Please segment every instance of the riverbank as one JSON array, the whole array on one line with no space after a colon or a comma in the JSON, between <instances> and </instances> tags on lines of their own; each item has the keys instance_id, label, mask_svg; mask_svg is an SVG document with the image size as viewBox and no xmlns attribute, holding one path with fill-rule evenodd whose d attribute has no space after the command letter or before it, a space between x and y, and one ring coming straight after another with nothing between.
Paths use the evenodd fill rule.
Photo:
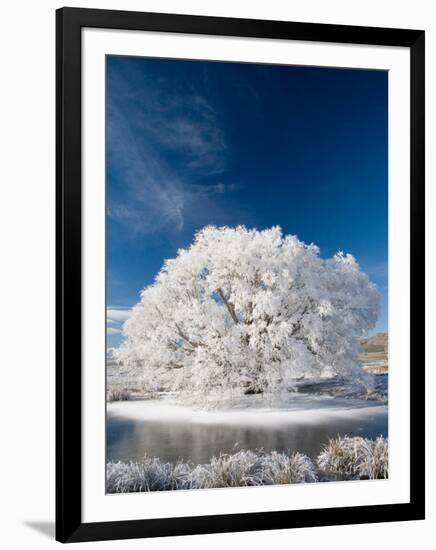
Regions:
<instances>
[{"instance_id":1,"label":"riverbank","mask_svg":"<svg viewBox=\"0 0 436 550\"><path fill-rule=\"evenodd\" d=\"M122 493L233 487L238 487L334 481L388 479L388 440L382 437L371 440L366 438L346 437L331 439L321 449L315 461L302 453L286 453L243 450L230 454L222 454L212 458L209 463L195 466L188 462L181 460L174 463L164 462L157 458L145 457L142 462L108 462L107 466L106 489L107 493Z\"/></svg>"}]
</instances>

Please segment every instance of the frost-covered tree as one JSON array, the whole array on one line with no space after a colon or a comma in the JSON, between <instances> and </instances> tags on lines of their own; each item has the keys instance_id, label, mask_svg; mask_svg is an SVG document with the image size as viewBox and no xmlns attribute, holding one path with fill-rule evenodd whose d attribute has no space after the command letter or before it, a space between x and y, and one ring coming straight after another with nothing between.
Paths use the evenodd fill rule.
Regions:
<instances>
[{"instance_id":1,"label":"frost-covered tree","mask_svg":"<svg viewBox=\"0 0 436 550\"><path fill-rule=\"evenodd\" d=\"M289 389L295 379L334 375L349 379L358 379L363 373L358 358L360 337L373 327L378 317L379 297L377 289L360 269L353 256L340 252L330 259L321 259L317 245L307 245L294 236L284 236L279 226L262 231L248 229L243 226L233 228L208 226L199 231L190 247L179 250L176 258L167 260L152 285L142 291L141 298L124 326L125 341L117 352L117 358L127 366L140 369L149 387L185 391L193 395L225 395L229 392L252 393L268 392L275 393Z\"/></svg>"}]
</instances>

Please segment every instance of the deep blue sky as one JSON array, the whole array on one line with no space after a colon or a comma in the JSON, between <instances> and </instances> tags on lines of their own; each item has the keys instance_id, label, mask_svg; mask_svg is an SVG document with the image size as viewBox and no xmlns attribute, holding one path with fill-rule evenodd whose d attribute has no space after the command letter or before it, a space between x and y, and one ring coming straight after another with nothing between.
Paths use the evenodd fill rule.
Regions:
<instances>
[{"instance_id":1,"label":"deep blue sky","mask_svg":"<svg viewBox=\"0 0 436 550\"><path fill-rule=\"evenodd\" d=\"M120 322L126 309L138 302L140 290L153 281L165 258L174 257L178 248L189 245L195 231L207 224L230 225L243 224L261 229L280 224L285 234L296 234L300 239L317 244L324 258L340 250L352 253L382 293L382 312L375 331L387 331L387 72L381 71L156 59L107 56L107 284L108 307L119 311L108 314L108 346L118 345Z\"/></svg>"}]
</instances>

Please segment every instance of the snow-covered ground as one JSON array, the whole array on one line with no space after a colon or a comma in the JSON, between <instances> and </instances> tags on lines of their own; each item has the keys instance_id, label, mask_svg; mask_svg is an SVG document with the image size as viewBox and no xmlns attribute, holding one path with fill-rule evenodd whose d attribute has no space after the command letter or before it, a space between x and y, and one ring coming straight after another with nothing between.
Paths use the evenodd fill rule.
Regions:
<instances>
[{"instance_id":1,"label":"snow-covered ground","mask_svg":"<svg viewBox=\"0 0 436 550\"><path fill-rule=\"evenodd\" d=\"M356 399L337 398L328 396L314 396L309 394L297 393L290 396L279 404L269 404L267 400L259 396L245 396L229 403L229 408L217 410L200 410L179 404L175 398L169 397L159 399L124 401L111 402L107 404L108 414L113 417L120 417L137 421L161 421L165 419L169 422L204 424L272 425L292 423L316 423L336 418L353 418L387 414L387 406L378 402Z\"/></svg>"}]
</instances>

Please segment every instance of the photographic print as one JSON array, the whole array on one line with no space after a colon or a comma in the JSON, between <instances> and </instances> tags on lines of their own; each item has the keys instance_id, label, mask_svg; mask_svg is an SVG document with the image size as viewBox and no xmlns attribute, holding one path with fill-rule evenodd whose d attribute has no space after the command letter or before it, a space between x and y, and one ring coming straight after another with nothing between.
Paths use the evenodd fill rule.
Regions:
<instances>
[{"instance_id":1,"label":"photographic print","mask_svg":"<svg viewBox=\"0 0 436 550\"><path fill-rule=\"evenodd\" d=\"M419 30L62 7L56 14L56 540L73 542L417 520L425 517L424 289L425 225L425 31Z\"/></svg>"},{"instance_id":2,"label":"photographic print","mask_svg":"<svg viewBox=\"0 0 436 550\"><path fill-rule=\"evenodd\" d=\"M107 55L106 60L106 290L107 305L106 416L106 493L119 493L207 489L303 483L362 481L388 479L388 71L137 57Z\"/></svg>"}]
</instances>

